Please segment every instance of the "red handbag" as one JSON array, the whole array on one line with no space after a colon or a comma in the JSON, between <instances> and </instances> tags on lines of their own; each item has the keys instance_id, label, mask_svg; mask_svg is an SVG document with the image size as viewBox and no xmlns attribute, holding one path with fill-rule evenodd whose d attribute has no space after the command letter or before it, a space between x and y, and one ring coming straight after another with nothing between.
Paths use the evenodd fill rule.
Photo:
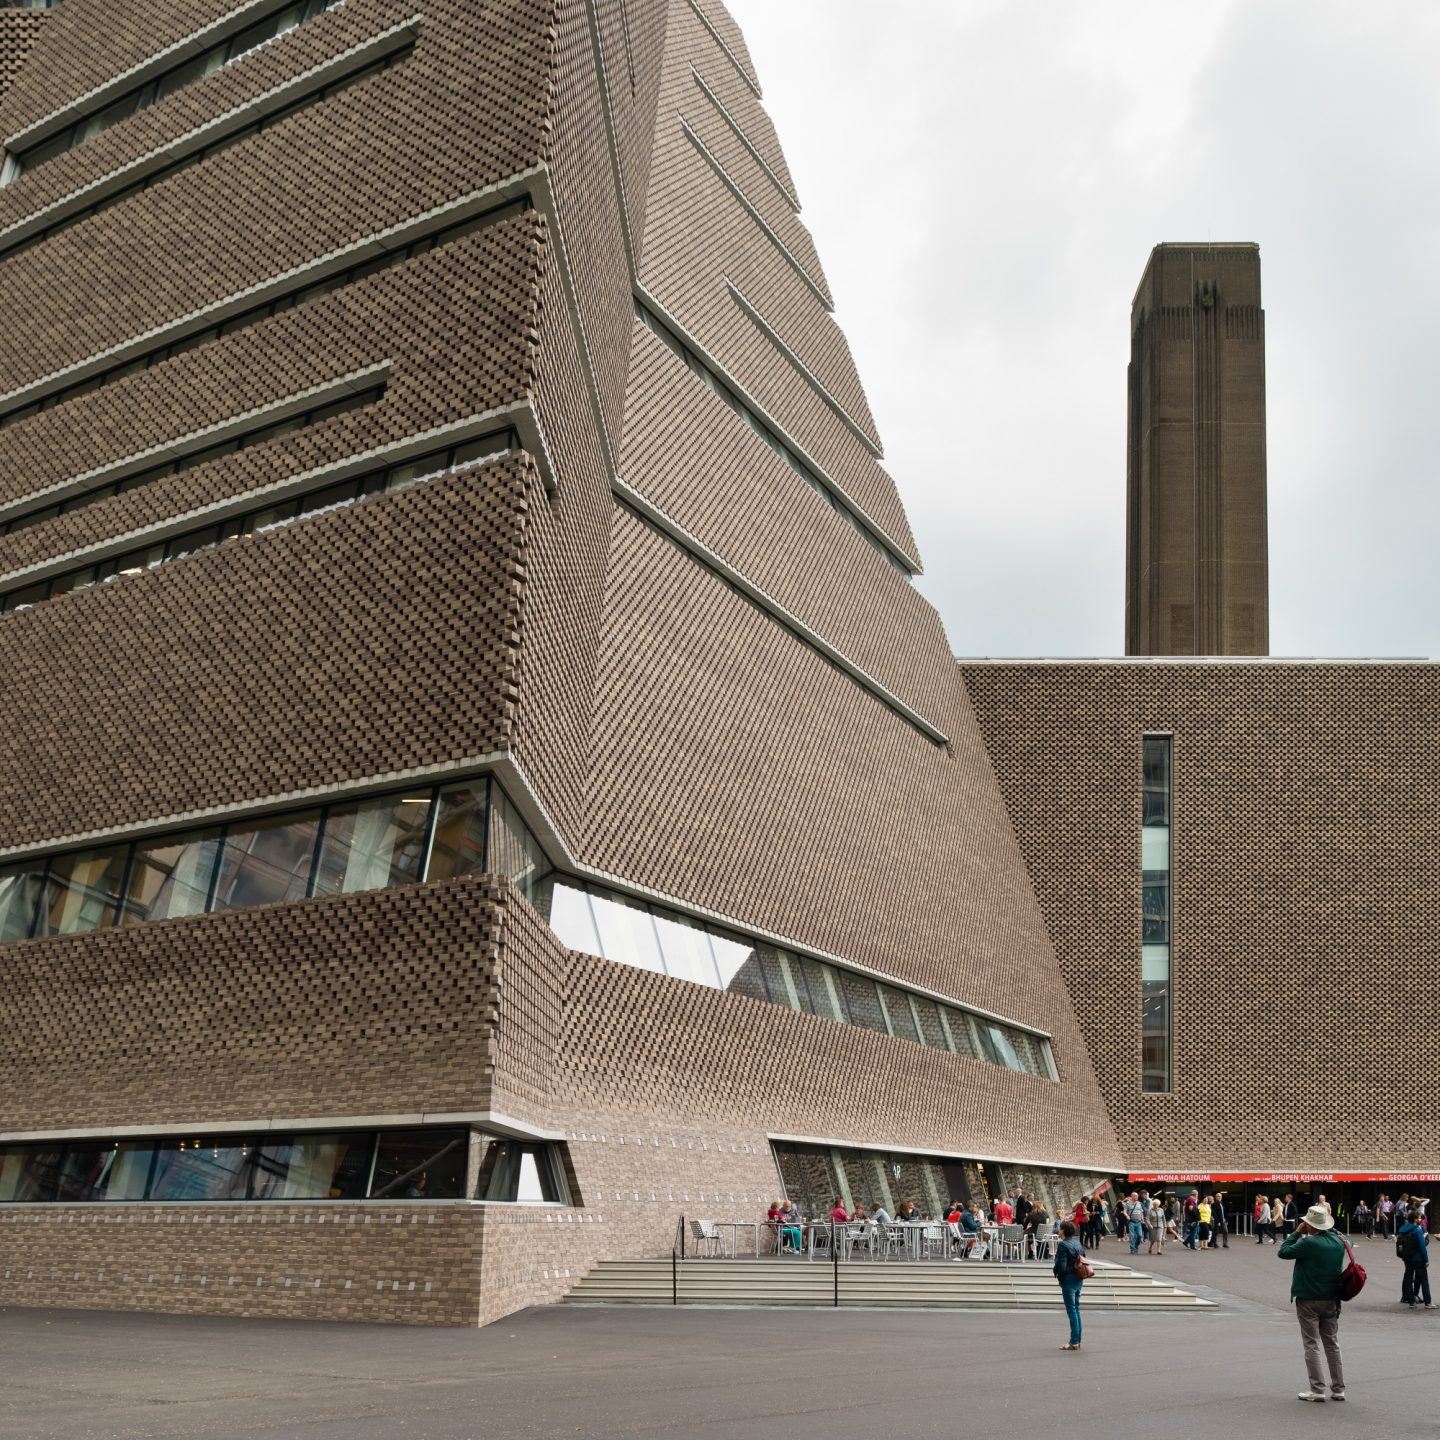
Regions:
<instances>
[{"instance_id":1,"label":"red handbag","mask_svg":"<svg viewBox=\"0 0 1440 1440\"><path fill-rule=\"evenodd\" d=\"M1348 1263L1341 1273L1337 1285L1337 1298L1342 1302L1351 1300L1360 1294L1367 1280L1367 1274L1364 1268L1356 1261L1349 1242L1344 1236L1340 1236L1347 1252Z\"/></svg>"}]
</instances>

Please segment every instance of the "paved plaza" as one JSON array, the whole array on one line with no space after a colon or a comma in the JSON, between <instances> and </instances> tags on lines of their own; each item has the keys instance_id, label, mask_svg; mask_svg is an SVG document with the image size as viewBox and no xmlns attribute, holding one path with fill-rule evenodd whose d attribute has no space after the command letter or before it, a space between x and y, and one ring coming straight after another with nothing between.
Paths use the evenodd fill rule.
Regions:
<instances>
[{"instance_id":1,"label":"paved plaza","mask_svg":"<svg viewBox=\"0 0 1440 1440\"><path fill-rule=\"evenodd\" d=\"M1206 1255L1170 1252L1152 1267L1221 1301L1213 1313L1092 1316L1081 1356L1061 1355L1062 1315L1013 1313L544 1308L525 1312L483 1330L429 1330L291 1322L22 1310L0 1311L0 1351L6 1366L4 1440L119 1440L181 1436L367 1440L406 1435L422 1440L480 1440L484 1437L705 1437L710 1440L1029 1434L1108 1439L1196 1428L1240 1440L1317 1434L1434 1436L1438 1314L1398 1310L1398 1266L1388 1245L1377 1242L1360 1250L1373 1278L1362 1300L1348 1309L1342 1334L1352 1398L1348 1406L1305 1407L1294 1399L1303 1378L1295 1323L1285 1307L1288 1266L1250 1244ZM1123 1247L1105 1244L1102 1257L1120 1260Z\"/></svg>"}]
</instances>

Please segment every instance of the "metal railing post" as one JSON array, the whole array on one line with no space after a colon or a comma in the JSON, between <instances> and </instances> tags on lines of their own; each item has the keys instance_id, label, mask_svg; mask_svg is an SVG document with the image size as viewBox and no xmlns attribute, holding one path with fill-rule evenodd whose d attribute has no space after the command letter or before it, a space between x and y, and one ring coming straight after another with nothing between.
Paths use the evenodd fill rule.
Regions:
<instances>
[{"instance_id":1,"label":"metal railing post","mask_svg":"<svg viewBox=\"0 0 1440 1440\"><path fill-rule=\"evenodd\" d=\"M839 1308L839 1273L838 1238L835 1232L838 1227L832 1226L831 1242L833 1275L833 1308Z\"/></svg>"}]
</instances>

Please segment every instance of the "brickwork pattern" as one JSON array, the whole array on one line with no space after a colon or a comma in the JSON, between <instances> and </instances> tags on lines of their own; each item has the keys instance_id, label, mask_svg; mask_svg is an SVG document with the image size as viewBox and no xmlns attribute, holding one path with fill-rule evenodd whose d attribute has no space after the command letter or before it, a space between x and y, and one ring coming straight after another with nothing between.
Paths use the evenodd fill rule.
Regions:
<instances>
[{"instance_id":1,"label":"brickwork pattern","mask_svg":"<svg viewBox=\"0 0 1440 1440\"><path fill-rule=\"evenodd\" d=\"M0 575L64 555L429 430L525 400L536 383L533 350L540 268L554 269L542 216L530 213L375 275L0 430L0 502L18 500L120 458L136 454L334 379L389 361L386 395L371 406L142 486L0 538ZM436 305L436 295L455 296L453 303Z\"/></svg>"},{"instance_id":2,"label":"brickwork pattern","mask_svg":"<svg viewBox=\"0 0 1440 1440\"><path fill-rule=\"evenodd\" d=\"M957 682L937 720L953 738L949 752L935 745L641 521L621 512L615 523L605 644L597 702L590 820L579 850L583 859L605 869L1054 1033L1058 1061L1080 1109L1101 1104L1089 1081L1089 1066L977 728Z\"/></svg>"},{"instance_id":3,"label":"brickwork pattern","mask_svg":"<svg viewBox=\"0 0 1440 1440\"><path fill-rule=\"evenodd\" d=\"M475 6L464 0L433 0L411 60L206 161L6 261L9 304L0 332L0 388L9 390L340 247L531 167L540 160L549 55L542 5ZM415 13L410 0L355 0L33 171L0 193L0 225L9 223ZM36 45L35 58L0 109L0 122L12 128L36 108L19 93L32 77L46 86L39 114L119 68L126 25L115 22L115 11L151 9L163 16L170 41L190 34L201 6L118 6L81 0L74 14L61 14ZM58 308L43 299L58 287L84 292L91 304ZM83 73L66 83L75 48L84 50Z\"/></svg>"},{"instance_id":4,"label":"brickwork pattern","mask_svg":"<svg viewBox=\"0 0 1440 1440\"><path fill-rule=\"evenodd\" d=\"M521 521L534 470L527 456L516 455L264 534L245 537L173 565L56 600L0 619L0 661L8 678L0 727L0 832L12 846L486 754L507 745L513 724Z\"/></svg>"},{"instance_id":5,"label":"brickwork pattern","mask_svg":"<svg viewBox=\"0 0 1440 1440\"><path fill-rule=\"evenodd\" d=\"M482 1211L464 1204L388 1205L322 1204L229 1204L17 1206L0 1210L0 1305L442 1325L477 1324Z\"/></svg>"},{"instance_id":6,"label":"brickwork pattern","mask_svg":"<svg viewBox=\"0 0 1440 1440\"><path fill-rule=\"evenodd\" d=\"M1419 979L1429 968L1440 909L1432 753L1440 701L1440 666L1421 664L1017 664L968 664L963 670L1128 1164L1136 1170L1426 1170L1440 1163L1440 1130L1420 1088L1403 1083L1425 1045ZM1140 754L1145 732L1174 731L1173 859L1174 1093L1140 1094Z\"/></svg>"},{"instance_id":7,"label":"brickwork pattern","mask_svg":"<svg viewBox=\"0 0 1440 1440\"><path fill-rule=\"evenodd\" d=\"M831 476L908 555L916 548L892 480L810 384L738 306L727 283L732 281L862 427L873 426L844 336L821 300L771 242L687 138L682 120L698 135L823 294L827 293L807 235L797 216L695 82L696 70L716 93L731 98L740 109L731 113L741 124L759 131L764 113L751 96L748 104L736 93L733 70L685 0L672 0L671 27L666 53L666 76L659 103L641 281ZM696 233L707 236L702 250L692 244Z\"/></svg>"},{"instance_id":8,"label":"brickwork pattern","mask_svg":"<svg viewBox=\"0 0 1440 1440\"><path fill-rule=\"evenodd\" d=\"M953 665L939 616L919 592L757 434L735 421L727 406L649 329L637 321L634 335L621 474L625 481L923 715L933 718L954 692ZM677 430L673 417L682 410L696 422ZM803 567L793 563L797 550L811 558Z\"/></svg>"},{"instance_id":9,"label":"brickwork pattern","mask_svg":"<svg viewBox=\"0 0 1440 1440\"><path fill-rule=\"evenodd\" d=\"M50 12L39 10L6 10L0 13L0 98L10 88L28 60L30 52Z\"/></svg>"},{"instance_id":10,"label":"brickwork pattern","mask_svg":"<svg viewBox=\"0 0 1440 1440\"><path fill-rule=\"evenodd\" d=\"M496 972L502 936L497 886L488 880L467 880L316 899L74 936L57 936L7 946L0 1002L0 1132L35 1132L83 1126L98 1129L288 1117L440 1113L486 1109L495 1059L492 1049Z\"/></svg>"}]
</instances>

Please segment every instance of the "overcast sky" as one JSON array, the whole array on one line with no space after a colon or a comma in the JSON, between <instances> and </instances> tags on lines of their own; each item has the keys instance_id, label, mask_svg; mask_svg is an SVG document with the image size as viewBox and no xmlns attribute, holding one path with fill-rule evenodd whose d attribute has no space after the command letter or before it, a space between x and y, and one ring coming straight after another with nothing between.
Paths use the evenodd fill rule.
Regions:
<instances>
[{"instance_id":1,"label":"overcast sky","mask_svg":"<svg viewBox=\"0 0 1440 1440\"><path fill-rule=\"evenodd\" d=\"M1272 653L1279 655L1440 655L1440 464L1435 436L1440 408L1440 6L1423 0L1214 0L1198 5L1165 0L727 0L745 33L877 421L927 569L920 586L940 610L959 655L1098 655L1122 653L1125 387L1129 305L1150 248L1160 240L1252 240L1260 243L1267 333Z\"/></svg>"}]
</instances>

